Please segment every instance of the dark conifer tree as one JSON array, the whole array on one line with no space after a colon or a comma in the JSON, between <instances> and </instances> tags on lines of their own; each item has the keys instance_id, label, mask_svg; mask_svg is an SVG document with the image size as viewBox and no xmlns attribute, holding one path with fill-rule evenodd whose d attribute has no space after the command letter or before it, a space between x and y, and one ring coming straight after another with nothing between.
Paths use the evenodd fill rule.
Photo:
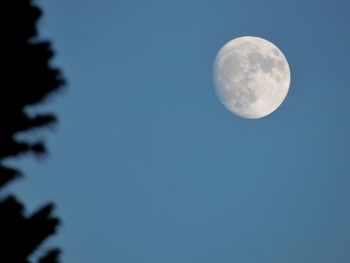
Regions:
<instances>
[{"instance_id":1,"label":"dark conifer tree","mask_svg":"<svg viewBox=\"0 0 350 263\"><path fill-rule=\"evenodd\" d=\"M17 139L15 135L20 132L25 132L55 123L56 119L53 114L46 113L33 116L28 114L24 108L42 103L49 94L60 89L64 83L60 70L52 67L49 63L54 54L49 42L37 40L37 22L42 12L31 0L5 0L0 2L0 22L1 26L0 51L0 185L0 191L10 182L22 175L16 168L5 166L3 160L8 157L14 157L26 153L31 153L35 155L41 155L47 152L43 141L30 142ZM54 207L52 203L45 205L32 214L28 215L23 204L13 195L0 198L0 263L19 263L30 262L31 256L50 235L54 234L59 223L59 219L52 215ZM46 252L35 262L44 263L53 263L58 262L59 249L52 249Z\"/></svg>"}]
</instances>

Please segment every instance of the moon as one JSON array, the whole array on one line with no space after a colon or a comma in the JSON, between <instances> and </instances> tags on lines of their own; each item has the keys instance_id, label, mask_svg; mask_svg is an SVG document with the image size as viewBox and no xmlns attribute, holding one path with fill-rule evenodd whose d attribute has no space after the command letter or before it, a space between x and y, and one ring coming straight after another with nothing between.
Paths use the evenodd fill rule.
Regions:
<instances>
[{"instance_id":1,"label":"moon","mask_svg":"<svg viewBox=\"0 0 350 263\"><path fill-rule=\"evenodd\" d=\"M286 58L277 46L266 40L258 37L248 36L232 39L222 47L215 58L213 74L215 89L219 99L226 108L233 113L241 117L251 119L261 118L275 111L283 102L289 90L291 76L289 66Z\"/></svg>"}]
</instances>

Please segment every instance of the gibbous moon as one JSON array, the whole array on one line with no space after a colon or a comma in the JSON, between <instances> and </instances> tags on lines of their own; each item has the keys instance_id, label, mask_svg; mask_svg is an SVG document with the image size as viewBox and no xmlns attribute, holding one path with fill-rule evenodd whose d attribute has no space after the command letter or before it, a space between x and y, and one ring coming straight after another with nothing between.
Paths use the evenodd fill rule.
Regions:
<instances>
[{"instance_id":1,"label":"gibbous moon","mask_svg":"<svg viewBox=\"0 0 350 263\"><path fill-rule=\"evenodd\" d=\"M216 92L220 100L228 110L237 115L244 118L254 119L263 117L275 111L281 104L285 98L288 92L290 84L290 71L288 63L282 52L273 44L265 39L249 36L244 36L232 40L223 46L215 58L214 67L214 81Z\"/></svg>"}]
</instances>

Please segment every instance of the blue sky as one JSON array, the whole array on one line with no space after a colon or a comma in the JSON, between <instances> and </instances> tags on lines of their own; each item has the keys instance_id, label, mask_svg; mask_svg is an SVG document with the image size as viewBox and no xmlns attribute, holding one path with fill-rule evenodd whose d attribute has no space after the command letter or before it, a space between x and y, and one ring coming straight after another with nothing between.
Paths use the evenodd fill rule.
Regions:
<instances>
[{"instance_id":1,"label":"blue sky","mask_svg":"<svg viewBox=\"0 0 350 263\"><path fill-rule=\"evenodd\" d=\"M41 36L52 40L57 54L53 64L63 69L70 85L43 108L57 112L60 122L54 131L45 133L51 154L43 161L23 157L19 163L27 175L25 180L13 184L11 189L27 202L30 211L46 201L55 201L58 207L57 213L64 222L57 236L49 243L64 248L63 262L184 263L233 263L311 263L347 263L350 256L350 196L349 81L350 37L348 33L350 3L344 0L324 1L297 0L291 1L263 0L201 0L153 1L127 0L76 1L63 0L59 1L37 1L46 13L40 24ZM230 39L246 35L267 38L281 49L289 61L292 77L289 94L280 108L269 116L256 120L240 119L225 109L216 97L212 81L212 66L218 50Z\"/></svg>"}]
</instances>

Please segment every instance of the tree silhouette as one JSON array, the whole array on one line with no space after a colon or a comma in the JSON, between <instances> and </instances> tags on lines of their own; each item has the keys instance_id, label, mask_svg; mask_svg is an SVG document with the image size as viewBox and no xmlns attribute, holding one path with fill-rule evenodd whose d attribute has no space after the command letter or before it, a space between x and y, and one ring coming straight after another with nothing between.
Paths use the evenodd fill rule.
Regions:
<instances>
[{"instance_id":1,"label":"tree silhouette","mask_svg":"<svg viewBox=\"0 0 350 263\"><path fill-rule=\"evenodd\" d=\"M0 2L1 32L2 36L0 42L1 85L0 94L0 190L10 182L23 175L18 169L6 166L4 162L4 158L19 156L25 153L32 153L36 155L42 155L46 153L46 148L43 141L30 142L16 138L16 133L25 132L47 126L56 122L55 115L47 113L32 116L26 112L26 107L42 103L51 93L60 89L64 83L60 70L51 67L49 63L54 54L50 47L50 43L46 41L38 41L36 23L43 12L29 0L6 0ZM54 204L46 204L31 215L26 215L24 205L13 196L9 195L0 199L0 263L18 263L31 262L30 258L37 249L50 235L54 234L59 223L59 219L52 215ZM44 263L51 263L58 262L59 249L52 249L46 252L35 262Z\"/></svg>"}]
</instances>

